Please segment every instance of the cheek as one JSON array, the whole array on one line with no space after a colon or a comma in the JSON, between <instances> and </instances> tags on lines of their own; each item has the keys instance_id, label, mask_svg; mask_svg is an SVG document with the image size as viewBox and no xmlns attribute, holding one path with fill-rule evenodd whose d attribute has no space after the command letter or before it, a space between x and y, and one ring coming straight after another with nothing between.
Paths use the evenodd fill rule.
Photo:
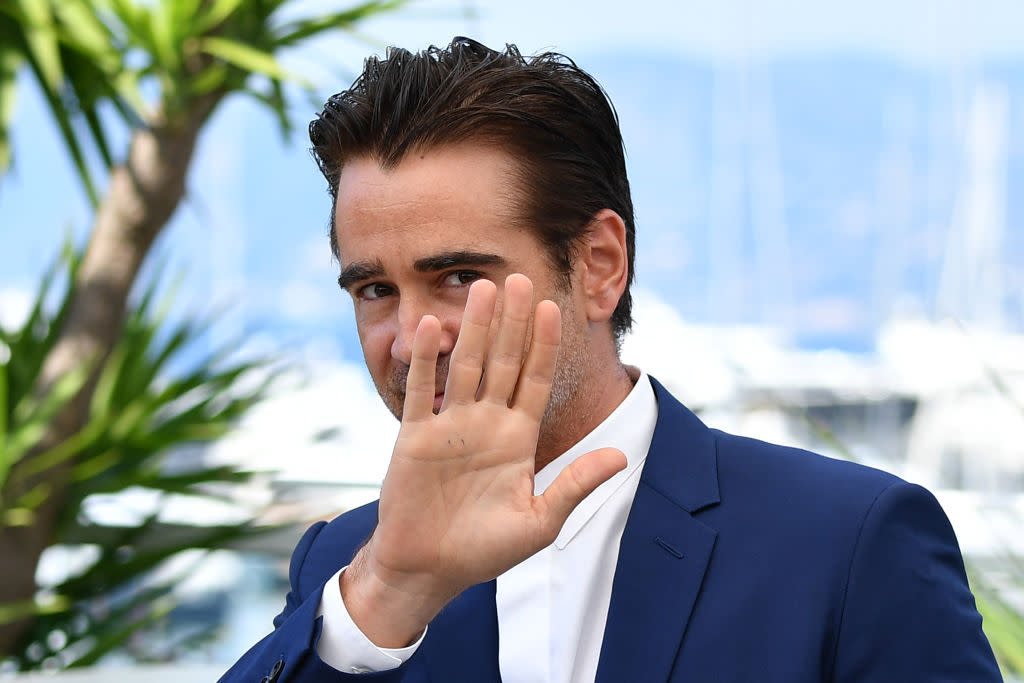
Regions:
<instances>
[{"instance_id":1,"label":"cheek","mask_svg":"<svg viewBox=\"0 0 1024 683\"><path fill-rule=\"evenodd\" d=\"M366 364L372 373L377 372L379 368L386 364L391 355L391 349L393 342L393 334L388 331L389 327L379 322L370 322L360 319L357 315L357 332Z\"/></svg>"}]
</instances>

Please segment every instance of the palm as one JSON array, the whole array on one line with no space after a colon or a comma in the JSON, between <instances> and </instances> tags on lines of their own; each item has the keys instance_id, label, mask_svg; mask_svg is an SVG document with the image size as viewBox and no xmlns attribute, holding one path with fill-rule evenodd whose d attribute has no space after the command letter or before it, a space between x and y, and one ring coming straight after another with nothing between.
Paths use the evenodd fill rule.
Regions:
<instances>
[{"instance_id":1,"label":"palm","mask_svg":"<svg viewBox=\"0 0 1024 683\"><path fill-rule=\"evenodd\" d=\"M439 327L435 318L425 318L416 333L402 426L380 500L380 523L372 541L377 564L392 573L430 575L451 594L498 575L552 542L570 512L589 492L623 466L621 454L611 450L597 451L576 461L542 496L534 496L533 480L538 434L549 395L559 340L560 322L557 306L543 301L532 315L533 333L528 352L524 348L531 320L532 285L524 276L511 276L506 284L505 299L498 333L492 345L487 342L497 293L491 283L474 284L451 362L444 403L438 415L433 413L435 363L438 350Z\"/></svg>"},{"instance_id":2,"label":"palm","mask_svg":"<svg viewBox=\"0 0 1024 683\"><path fill-rule=\"evenodd\" d=\"M418 531L403 542L403 558L418 558L424 565L412 568L421 571L443 566L460 575L460 583L470 584L491 578L544 546L543 505L533 495L533 475L538 426L529 416L500 414L513 412L489 405L471 414L461 407L455 407L426 424L419 423L405 427L396 447L388 483L403 491L401 508L391 505L390 490L382 492L381 519L398 522L402 515L410 515L399 528L412 523ZM469 569L458 567L468 548L484 561ZM416 443L445 444L440 454L417 452ZM409 475L408 486L402 486L404 477Z\"/></svg>"}]
</instances>

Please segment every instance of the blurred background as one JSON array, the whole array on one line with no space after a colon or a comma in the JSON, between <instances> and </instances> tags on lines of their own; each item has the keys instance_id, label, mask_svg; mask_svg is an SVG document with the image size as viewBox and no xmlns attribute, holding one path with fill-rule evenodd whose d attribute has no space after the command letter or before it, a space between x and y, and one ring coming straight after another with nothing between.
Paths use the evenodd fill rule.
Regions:
<instances>
[{"instance_id":1,"label":"blurred background","mask_svg":"<svg viewBox=\"0 0 1024 683\"><path fill-rule=\"evenodd\" d=\"M935 491L956 528L990 637L1008 677L1024 673L1024 192L1024 7L1013 0L914 0L845 2L713 0L562 3L429 0L352 4L328 2L28 2L0 1L0 236L0 428L0 565L10 587L0 598L0 672L169 661L198 666L215 678L267 631L284 602L287 557L305 526L375 498L398 426L379 402L363 366L348 297L338 289L326 233L330 197L308 149L305 127L329 95L348 86L366 56L392 44L415 50L467 34L495 48L512 41L526 54L550 49L568 54L606 88L620 115L637 218L636 324L622 355L666 384L711 426L855 460L895 472ZM134 193L118 174L126 161L145 188ZM100 255L80 254L90 241L112 245Z\"/></svg>"}]
</instances>

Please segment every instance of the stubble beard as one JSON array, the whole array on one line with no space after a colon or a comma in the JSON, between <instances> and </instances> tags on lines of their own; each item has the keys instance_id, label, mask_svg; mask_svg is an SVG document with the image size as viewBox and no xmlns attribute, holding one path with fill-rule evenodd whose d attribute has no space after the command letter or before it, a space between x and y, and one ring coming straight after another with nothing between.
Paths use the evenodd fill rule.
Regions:
<instances>
[{"instance_id":1,"label":"stubble beard","mask_svg":"<svg viewBox=\"0 0 1024 683\"><path fill-rule=\"evenodd\" d=\"M587 352L577 334L563 329L563 339L558 351L550 396L541 422L539 438L540 448L556 446L560 449L563 445L567 447L577 439L573 435L574 426L579 423L583 412L580 397L580 390L585 384L587 364ZM556 457L559 453L541 454L548 459Z\"/></svg>"},{"instance_id":2,"label":"stubble beard","mask_svg":"<svg viewBox=\"0 0 1024 683\"><path fill-rule=\"evenodd\" d=\"M383 380L373 379L377 392L390 412L400 421L402 420L409 367L401 364L392 372L387 375ZM449 366L449 356L438 357L437 363L435 385L436 391L443 391L447 378Z\"/></svg>"}]
</instances>

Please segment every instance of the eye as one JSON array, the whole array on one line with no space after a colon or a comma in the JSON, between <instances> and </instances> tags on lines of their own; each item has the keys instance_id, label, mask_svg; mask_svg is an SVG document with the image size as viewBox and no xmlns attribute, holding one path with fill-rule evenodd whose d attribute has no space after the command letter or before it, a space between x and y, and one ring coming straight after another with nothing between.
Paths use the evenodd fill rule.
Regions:
<instances>
[{"instance_id":1,"label":"eye","mask_svg":"<svg viewBox=\"0 0 1024 683\"><path fill-rule=\"evenodd\" d=\"M371 283L360 288L357 293L358 298L373 300L382 298L393 294L393 288L387 285L379 283Z\"/></svg>"},{"instance_id":2,"label":"eye","mask_svg":"<svg viewBox=\"0 0 1024 683\"><path fill-rule=\"evenodd\" d=\"M457 287L470 284L481 277L480 273L473 271L460 271L462 270L449 273L444 276L443 285Z\"/></svg>"}]
</instances>

